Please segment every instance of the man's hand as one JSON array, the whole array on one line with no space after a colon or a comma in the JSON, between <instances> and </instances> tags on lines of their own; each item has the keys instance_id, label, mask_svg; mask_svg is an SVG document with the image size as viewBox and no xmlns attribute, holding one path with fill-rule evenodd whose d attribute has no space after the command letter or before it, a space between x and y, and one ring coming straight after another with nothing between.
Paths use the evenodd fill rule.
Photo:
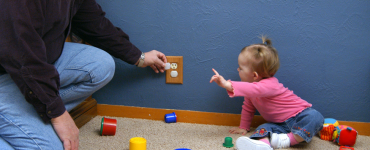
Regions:
<instances>
[{"instance_id":1,"label":"man's hand","mask_svg":"<svg viewBox=\"0 0 370 150\"><path fill-rule=\"evenodd\" d=\"M229 91L233 91L233 89L231 85L231 82L229 81L227 81L220 75L219 74L216 70L212 68L212 69L215 74L215 75L212 76L210 82L211 84L213 81L216 82L220 87L224 88Z\"/></svg>"},{"instance_id":2,"label":"man's hand","mask_svg":"<svg viewBox=\"0 0 370 150\"><path fill-rule=\"evenodd\" d=\"M240 134L245 135L248 131L246 129L242 129L238 127L234 127L230 129L229 132L233 134Z\"/></svg>"},{"instance_id":3,"label":"man's hand","mask_svg":"<svg viewBox=\"0 0 370 150\"><path fill-rule=\"evenodd\" d=\"M67 111L65 111L61 116L54 118L51 119L51 122L57 134L63 143L64 149L67 150L78 150L79 144L79 130L75 124L73 120Z\"/></svg>"},{"instance_id":4,"label":"man's hand","mask_svg":"<svg viewBox=\"0 0 370 150\"><path fill-rule=\"evenodd\" d=\"M154 50L145 53L145 57L143 66L141 67L145 67L149 66L157 73L159 73L159 71L163 73L165 70L165 63L167 63L167 60L164 54L158 51Z\"/></svg>"}]
</instances>

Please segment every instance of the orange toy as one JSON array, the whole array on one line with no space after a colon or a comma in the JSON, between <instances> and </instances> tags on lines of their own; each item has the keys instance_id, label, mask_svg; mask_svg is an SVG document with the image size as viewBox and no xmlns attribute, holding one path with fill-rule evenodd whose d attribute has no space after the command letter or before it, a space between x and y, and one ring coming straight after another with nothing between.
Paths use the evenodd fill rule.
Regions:
<instances>
[{"instance_id":1,"label":"orange toy","mask_svg":"<svg viewBox=\"0 0 370 150\"><path fill-rule=\"evenodd\" d=\"M338 121L332 118L325 118L323 126L323 129L319 132L320 138L323 140L332 141L336 138L333 135L334 131L335 131L337 126L339 125Z\"/></svg>"},{"instance_id":2,"label":"orange toy","mask_svg":"<svg viewBox=\"0 0 370 150\"><path fill-rule=\"evenodd\" d=\"M334 125L328 125L324 126L322 130L320 132L320 138L323 140L331 141L334 140L333 137L333 133L335 129Z\"/></svg>"}]
</instances>

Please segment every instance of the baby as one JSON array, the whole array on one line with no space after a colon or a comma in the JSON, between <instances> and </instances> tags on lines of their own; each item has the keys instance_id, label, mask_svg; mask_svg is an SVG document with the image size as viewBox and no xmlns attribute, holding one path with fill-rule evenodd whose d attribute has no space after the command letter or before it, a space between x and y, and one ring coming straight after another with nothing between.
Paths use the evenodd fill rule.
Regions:
<instances>
[{"instance_id":1,"label":"baby","mask_svg":"<svg viewBox=\"0 0 370 150\"><path fill-rule=\"evenodd\" d=\"M240 126L232 128L229 132L235 134L240 134L244 135L249 131L252 120L256 110L260 113L263 118L269 122L259 126L251 136L250 138L244 136L240 137L236 140L236 146L238 150L252 149L269 150L289 147L304 141L310 142L314 135L321 130L324 122L324 118L321 113L312 108L312 104L300 98L287 88L282 85L274 75L277 71L280 65L277 51L271 44L271 40L262 36L262 44L254 44L243 48L238 57L238 62L239 66L238 70L241 81L237 81L225 80L215 69L211 69L216 73L211 77L210 83L215 82L221 87L226 89L229 97L244 96L244 102L242 108Z\"/></svg>"}]
</instances>

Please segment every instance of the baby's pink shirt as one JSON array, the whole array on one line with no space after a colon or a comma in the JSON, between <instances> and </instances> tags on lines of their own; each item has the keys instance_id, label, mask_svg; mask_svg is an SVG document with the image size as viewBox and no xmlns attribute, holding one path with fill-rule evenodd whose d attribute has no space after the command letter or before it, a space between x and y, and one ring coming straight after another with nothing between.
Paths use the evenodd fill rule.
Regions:
<instances>
[{"instance_id":1,"label":"baby's pink shirt","mask_svg":"<svg viewBox=\"0 0 370 150\"><path fill-rule=\"evenodd\" d=\"M300 98L287 88L284 87L283 84L279 83L278 79L274 77L269 77L271 78L264 79L258 82L248 83L250 82L241 82L231 81L233 89L233 92L228 91L229 96L232 97L243 96L244 98L241 115L240 128L250 130L250 126L255 113L256 109L266 121L275 123L279 123L283 122L291 117L295 116L306 108L310 107L313 105Z\"/></svg>"}]
</instances>

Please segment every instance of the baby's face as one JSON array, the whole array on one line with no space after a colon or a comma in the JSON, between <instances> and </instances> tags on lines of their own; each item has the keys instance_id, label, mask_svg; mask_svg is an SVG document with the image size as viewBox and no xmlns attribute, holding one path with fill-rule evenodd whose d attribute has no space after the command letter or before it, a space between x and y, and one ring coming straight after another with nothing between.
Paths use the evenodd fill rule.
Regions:
<instances>
[{"instance_id":1,"label":"baby's face","mask_svg":"<svg viewBox=\"0 0 370 150\"><path fill-rule=\"evenodd\" d=\"M250 58L246 56L247 54L247 52L244 52L239 54L238 61L239 66L237 70L238 70L241 81L253 83L251 82L255 82L255 73L252 67L251 61L246 58Z\"/></svg>"}]
</instances>

